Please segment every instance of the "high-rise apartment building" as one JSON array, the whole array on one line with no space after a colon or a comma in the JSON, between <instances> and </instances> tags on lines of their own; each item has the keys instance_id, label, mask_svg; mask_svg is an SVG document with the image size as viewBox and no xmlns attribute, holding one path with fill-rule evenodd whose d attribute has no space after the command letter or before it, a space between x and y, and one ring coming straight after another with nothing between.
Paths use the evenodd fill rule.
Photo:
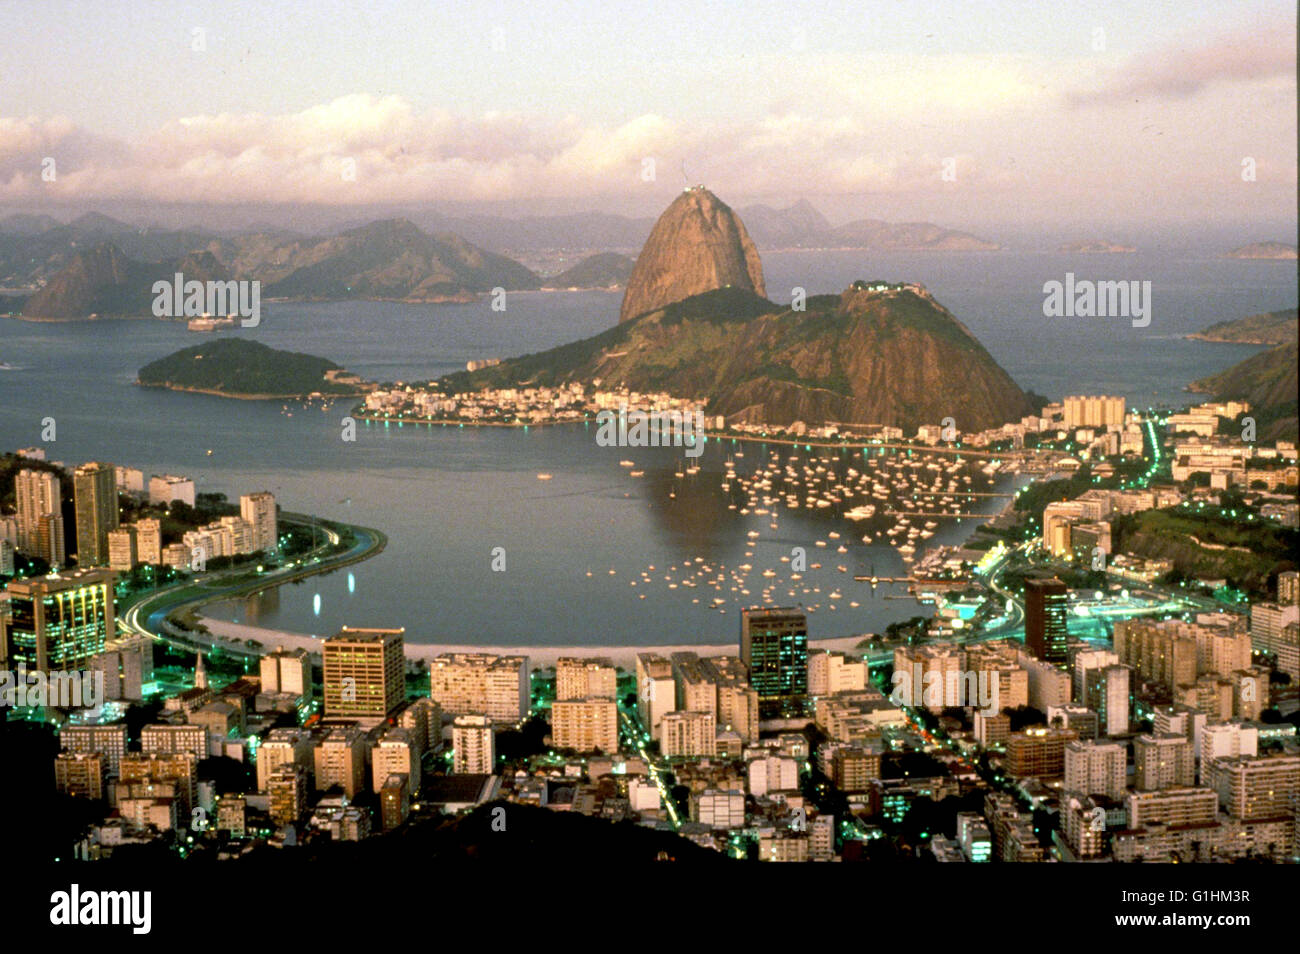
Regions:
<instances>
[{"instance_id":1,"label":"high-rise apartment building","mask_svg":"<svg viewBox=\"0 0 1300 954\"><path fill-rule=\"evenodd\" d=\"M1064 417L1064 427L1068 430L1080 428L1123 428L1126 408L1125 398L1121 396L1083 395L1084 396L1066 396L1063 401Z\"/></svg>"},{"instance_id":2,"label":"high-rise apartment building","mask_svg":"<svg viewBox=\"0 0 1300 954\"><path fill-rule=\"evenodd\" d=\"M137 534L135 526L125 526L109 531L107 535L108 565L114 571L127 572L131 571L139 560L138 555Z\"/></svg>"},{"instance_id":3,"label":"high-rise apartment building","mask_svg":"<svg viewBox=\"0 0 1300 954\"><path fill-rule=\"evenodd\" d=\"M314 759L315 786L318 791L325 791L336 786L341 788L350 800L365 789L365 774L367 758L367 745L365 733L358 726L337 726L315 746Z\"/></svg>"},{"instance_id":4,"label":"high-rise apartment building","mask_svg":"<svg viewBox=\"0 0 1300 954\"><path fill-rule=\"evenodd\" d=\"M676 709L675 682L671 664L667 658L655 653L638 653L636 662L638 713L641 724L653 737L658 738L660 725L664 715Z\"/></svg>"},{"instance_id":5,"label":"high-rise apartment building","mask_svg":"<svg viewBox=\"0 0 1300 954\"><path fill-rule=\"evenodd\" d=\"M660 725L660 751L667 758L684 757L713 757L716 753L716 725L713 714L708 712L674 711L664 715Z\"/></svg>"},{"instance_id":6,"label":"high-rise apartment building","mask_svg":"<svg viewBox=\"0 0 1300 954\"><path fill-rule=\"evenodd\" d=\"M262 692L268 693L282 693L295 695L309 701L313 695L311 659L306 650L301 648L291 649L281 647L261 657L259 667Z\"/></svg>"},{"instance_id":7,"label":"high-rise apartment building","mask_svg":"<svg viewBox=\"0 0 1300 954\"><path fill-rule=\"evenodd\" d=\"M162 542L161 521L156 518L141 518L135 522L137 557L139 562L151 565L158 565L163 562L162 551Z\"/></svg>"},{"instance_id":8,"label":"high-rise apartment building","mask_svg":"<svg viewBox=\"0 0 1300 954\"><path fill-rule=\"evenodd\" d=\"M63 550L60 483L56 474L48 471L29 469L20 469L15 476L15 490L17 530L17 549L27 554L38 556L53 564L63 565L62 554ZM56 561L50 559L47 542L44 553L39 531L40 519L48 515L59 515L60 534L57 542L60 559Z\"/></svg>"},{"instance_id":9,"label":"high-rise apartment building","mask_svg":"<svg viewBox=\"0 0 1300 954\"><path fill-rule=\"evenodd\" d=\"M1156 791L1168 788L1182 788L1195 786L1195 753L1192 742L1186 735L1171 733L1141 734L1134 740L1135 789L1142 791Z\"/></svg>"},{"instance_id":10,"label":"high-rise apartment building","mask_svg":"<svg viewBox=\"0 0 1300 954\"><path fill-rule=\"evenodd\" d=\"M1113 642L1116 653L1123 663L1133 667L1141 680L1157 683L1172 691L1181 685L1195 683L1197 675L1197 645L1191 630L1192 625L1179 620L1160 621L1141 619L1119 620L1115 625Z\"/></svg>"},{"instance_id":11,"label":"high-rise apartment building","mask_svg":"<svg viewBox=\"0 0 1300 954\"><path fill-rule=\"evenodd\" d=\"M409 732L399 727L390 727L370 751L372 787L374 792L380 793L392 775L401 775L408 780L408 792L419 792L421 784L421 756Z\"/></svg>"},{"instance_id":12,"label":"high-rise apartment building","mask_svg":"<svg viewBox=\"0 0 1300 954\"><path fill-rule=\"evenodd\" d=\"M269 792L270 778L284 766L301 769L307 778L314 770L314 744L310 733L305 729L293 727L281 727L272 730L257 751L256 767L258 791Z\"/></svg>"},{"instance_id":13,"label":"high-rise apartment building","mask_svg":"<svg viewBox=\"0 0 1300 954\"><path fill-rule=\"evenodd\" d=\"M465 714L455 717L452 728L453 762L453 774L467 774L490 775L495 773L495 744L492 720L485 715Z\"/></svg>"},{"instance_id":14,"label":"high-rise apartment building","mask_svg":"<svg viewBox=\"0 0 1300 954\"><path fill-rule=\"evenodd\" d=\"M240 496L240 517L251 526L251 552L262 551L269 553L276 551L278 546L278 524L276 502L273 494L264 491Z\"/></svg>"},{"instance_id":15,"label":"high-rise apartment building","mask_svg":"<svg viewBox=\"0 0 1300 954\"><path fill-rule=\"evenodd\" d=\"M1241 756L1216 759L1211 761L1205 784L1216 791L1221 807L1234 817L1248 821L1275 818L1294 818L1300 793L1300 756Z\"/></svg>"},{"instance_id":16,"label":"high-rise apartment building","mask_svg":"<svg viewBox=\"0 0 1300 954\"><path fill-rule=\"evenodd\" d=\"M525 718L530 710L530 676L527 656L501 656L484 653L443 653L430 662L430 698L439 704L444 712L455 715L481 714L501 723L515 723Z\"/></svg>"},{"instance_id":17,"label":"high-rise apartment building","mask_svg":"<svg viewBox=\"0 0 1300 954\"><path fill-rule=\"evenodd\" d=\"M1120 743L1087 741L1075 739L1066 744L1064 751L1064 768L1063 791L1086 795L1101 794L1113 799L1123 799L1126 789L1126 774L1127 752L1126 747Z\"/></svg>"},{"instance_id":18,"label":"high-rise apartment building","mask_svg":"<svg viewBox=\"0 0 1300 954\"><path fill-rule=\"evenodd\" d=\"M104 757L106 771L111 775L118 775L121 759L127 754L127 726L123 723L95 725L64 725L60 731L59 738L61 751L73 754L99 753Z\"/></svg>"},{"instance_id":19,"label":"high-rise apartment building","mask_svg":"<svg viewBox=\"0 0 1300 954\"><path fill-rule=\"evenodd\" d=\"M560 657L556 664L556 700L564 700L597 697L615 700L617 693L617 670L612 661L606 658L584 658Z\"/></svg>"},{"instance_id":20,"label":"high-rise apartment building","mask_svg":"<svg viewBox=\"0 0 1300 954\"><path fill-rule=\"evenodd\" d=\"M815 649L808 652L808 676L807 693L812 696L830 695L842 691L860 691L866 687L867 673L866 661L860 659L851 659L843 653Z\"/></svg>"},{"instance_id":21,"label":"high-rise apartment building","mask_svg":"<svg viewBox=\"0 0 1300 954\"><path fill-rule=\"evenodd\" d=\"M617 704L614 700L596 696L583 699L556 700L552 707L552 739L555 747L575 750L584 753L597 751L607 754L618 751L618 723Z\"/></svg>"},{"instance_id":22,"label":"high-rise apartment building","mask_svg":"<svg viewBox=\"0 0 1300 954\"><path fill-rule=\"evenodd\" d=\"M78 564L83 567L106 565L109 560L108 533L118 528L119 514L115 466L102 462L88 462L76 468L73 476Z\"/></svg>"}]
</instances>

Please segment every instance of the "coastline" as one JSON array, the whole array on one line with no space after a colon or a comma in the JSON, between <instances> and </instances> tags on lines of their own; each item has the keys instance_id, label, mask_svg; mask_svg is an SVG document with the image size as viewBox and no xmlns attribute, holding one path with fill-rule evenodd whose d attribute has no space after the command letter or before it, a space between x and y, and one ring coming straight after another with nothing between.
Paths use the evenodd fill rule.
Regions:
<instances>
[{"instance_id":1,"label":"coastline","mask_svg":"<svg viewBox=\"0 0 1300 954\"><path fill-rule=\"evenodd\" d=\"M213 389L198 388L175 385L168 383L148 384L137 379L135 383L138 387L160 389L186 393L203 394L238 400L305 400L314 396L330 399L347 399L364 395L367 392L353 392L337 394L318 392L311 394L296 393L292 394L268 394L256 393L250 394L234 393Z\"/></svg>"}]
</instances>

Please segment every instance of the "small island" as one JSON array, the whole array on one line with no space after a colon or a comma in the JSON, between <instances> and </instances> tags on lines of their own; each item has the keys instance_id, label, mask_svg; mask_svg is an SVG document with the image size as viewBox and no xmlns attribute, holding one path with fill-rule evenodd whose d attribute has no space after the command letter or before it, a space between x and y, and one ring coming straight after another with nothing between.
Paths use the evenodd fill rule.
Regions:
<instances>
[{"instance_id":1,"label":"small island","mask_svg":"<svg viewBox=\"0 0 1300 954\"><path fill-rule=\"evenodd\" d=\"M1094 239L1067 243L1060 246L1058 251L1066 253L1091 254L1109 254L1132 253L1136 251L1135 246L1121 244L1106 240Z\"/></svg>"},{"instance_id":2,"label":"small island","mask_svg":"<svg viewBox=\"0 0 1300 954\"><path fill-rule=\"evenodd\" d=\"M1234 249L1227 253L1227 257L1241 259L1280 260L1297 260L1297 246L1275 241L1268 242L1254 243Z\"/></svg>"},{"instance_id":3,"label":"small island","mask_svg":"<svg viewBox=\"0 0 1300 954\"><path fill-rule=\"evenodd\" d=\"M261 343L243 338L226 338L177 351L140 369L136 384L147 387L157 387L250 400L356 396L372 390L374 386L325 358L274 349Z\"/></svg>"}]
</instances>

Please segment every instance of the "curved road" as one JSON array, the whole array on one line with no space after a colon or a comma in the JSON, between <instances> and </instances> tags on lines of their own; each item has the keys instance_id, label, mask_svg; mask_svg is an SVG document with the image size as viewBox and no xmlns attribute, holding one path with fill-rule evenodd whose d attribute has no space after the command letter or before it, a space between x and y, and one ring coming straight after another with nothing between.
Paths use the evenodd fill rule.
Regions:
<instances>
[{"instance_id":1,"label":"curved road","mask_svg":"<svg viewBox=\"0 0 1300 954\"><path fill-rule=\"evenodd\" d=\"M342 542L339 534L312 517L294 513L281 512L280 519L283 524L312 527L325 533L325 542L285 566L259 574L253 579L245 579L254 570L247 565L200 575L166 589L150 592L139 599L118 617L118 625L131 635L141 635L169 642L177 642L162 630L162 622L172 613L178 610L195 608L211 602L236 596L244 596L365 560L382 551L387 546L387 537L379 530L347 524L357 542L345 552L322 558L321 554ZM224 578L239 578L240 582L224 586L219 585ZM223 645L229 651L258 655L251 651Z\"/></svg>"}]
</instances>

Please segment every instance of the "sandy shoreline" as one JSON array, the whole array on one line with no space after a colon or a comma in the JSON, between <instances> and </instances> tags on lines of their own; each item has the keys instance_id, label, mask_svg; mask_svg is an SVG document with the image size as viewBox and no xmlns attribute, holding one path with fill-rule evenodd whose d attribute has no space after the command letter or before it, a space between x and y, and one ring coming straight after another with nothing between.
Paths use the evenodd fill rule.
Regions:
<instances>
[{"instance_id":1,"label":"sandy shoreline","mask_svg":"<svg viewBox=\"0 0 1300 954\"><path fill-rule=\"evenodd\" d=\"M415 644L408 642L404 646L407 659L430 659L445 652L485 652L503 655L527 655L531 667L551 667L560 656L586 657L606 656L625 669L634 669L636 654L644 652L654 652L666 655L678 651L692 651L703 655L737 655L740 649L737 642L721 644L680 644L649 646L546 646L536 647L447 644ZM200 616L200 620L215 636L230 640L256 639L267 649L275 647L300 648L319 654L323 639L308 635L269 629ZM859 636L809 640L809 647L849 652L865 637Z\"/></svg>"}]
</instances>

